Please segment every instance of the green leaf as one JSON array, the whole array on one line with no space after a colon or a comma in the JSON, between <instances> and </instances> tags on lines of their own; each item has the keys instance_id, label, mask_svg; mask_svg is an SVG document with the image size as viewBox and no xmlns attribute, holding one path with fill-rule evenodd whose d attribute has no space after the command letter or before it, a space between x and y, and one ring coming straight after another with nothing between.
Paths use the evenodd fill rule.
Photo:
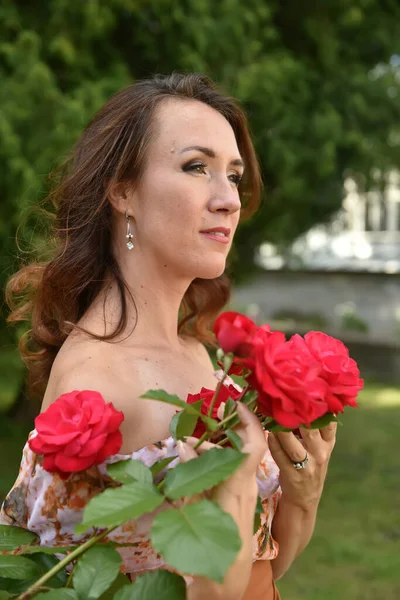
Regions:
<instances>
[{"instance_id":1,"label":"green leaf","mask_svg":"<svg viewBox=\"0 0 400 600\"><path fill-rule=\"evenodd\" d=\"M0 577L14 579L29 579L40 576L38 567L34 561L22 556L4 555L0 555Z\"/></svg>"},{"instance_id":2,"label":"green leaf","mask_svg":"<svg viewBox=\"0 0 400 600\"><path fill-rule=\"evenodd\" d=\"M123 483L131 483L135 481L151 485L153 482L153 478L150 469L141 462L133 459L128 459L107 466L107 472L112 478Z\"/></svg>"},{"instance_id":3,"label":"green leaf","mask_svg":"<svg viewBox=\"0 0 400 600\"><path fill-rule=\"evenodd\" d=\"M153 485L151 486L138 482L124 485L118 488L108 489L91 499L86 506L83 517L83 522L75 527L75 532L79 534L85 532L90 526L104 527L117 526L128 520L137 518L146 513L151 512L163 503L164 498Z\"/></svg>"},{"instance_id":4,"label":"green leaf","mask_svg":"<svg viewBox=\"0 0 400 600\"><path fill-rule=\"evenodd\" d=\"M172 457L168 457L159 461L158 461L151 466L150 469L152 473L153 477L156 477L160 472L164 470L166 466L172 462L177 457L173 456Z\"/></svg>"},{"instance_id":5,"label":"green leaf","mask_svg":"<svg viewBox=\"0 0 400 600\"><path fill-rule=\"evenodd\" d=\"M131 585L129 579L126 574L119 573L117 577L108 589L108 590L101 595L100 600L114 600L115 593L124 587L128 584Z\"/></svg>"},{"instance_id":6,"label":"green leaf","mask_svg":"<svg viewBox=\"0 0 400 600\"><path fill-rule=\"evenodd\" d=\"M64 589L59 589L55 591L51 591L39 594L35 596L35 600L78 600L78 596L76 592L72 589L62 588Z\"/></svg>"},{"instance_id":7,"label":"green leaf","mask_svg":"<svg viewBox=\"0 0 400 600\"><path fill-rule=\"evenodd\" d=\"M258 393L254 391L249 391L242 397L241 401L245 404L248 405L254 403L258 396Z\"/></svg>"},{"instance_id":8,"label":"green leaf","mask_svg":"<svg viewBox=\"0 0 400 600\"><path fill-rule=\"evenodd\" d=\"M186 596L186 585L183 577L165 570L158 570L154 572L150 572L138 577L134 583L121 589L115 596L113 600L185 600Z\"/></svg>"},{"instance_id":9,"label":"green leaf","mask_svg":"<svg viewBox=\"0 0 400 600\"><path fill-rule=\"evenodd\" d=\"M242 543L235 521L216 504L205 500L177 509L171 509L160 512L154 519L151 531L151 541L155 550L161 554L167 563L182 573L205 576L221 583L226 572L235 559Z\"/></svg>"},{"instance_id":10,"label":"green leaf","mask_svg":"<svg viewBox=\"0 0 400 600\"><path fill-rule=\"evenodd\" d=\"M332 413L327 413L318 419L311 423L310 429L317 429L322 428L326 426L333 421L337 422L337 417ZM272 432L278 432L282 431L285 432L289 432L293 430L289 428L286 428L278 423L272 419L270 423L267 424L267 429ZM309 428L302 425L299 426L307 429Z\"/></svg>"},{"instance_id":11,"label":"green leaf","mask_svg":"<svg viewBox=\"0 0 400 600\"><path fill-rule=\"evenodd\" d=\"M257 498L257 502L255 512L257 514L261 514L265 511L264 510L262 503L261 497L258 494Z\"/></svg>"},{"instance_id":12,"label":"green leaf","mask_svg":"<svg viewBox=\"0 0 400 600\"><path fill-rule=\"evenodd\" d=\"M326 427L329 423L333 422L337 422L337 417L332 413L327 413L321 417L313 422L311 424L311 429L318 429Z\"/></svg>"},{"instance_id":13,"label":"green leaf","mask_svg":"<svg viewBox=\"0 0 400 600\"><path fill-rule=\"evenodd\" d=\"M195 429L196 425L198 421L198 415L193 415L187 412L182 410L174 415L171 420L170 425L170 430L175 440L183 439L184 436L191 436Z\"/></svg>"},{"instance_id":14,"label":"green leaf","mask_svg":"<svg viewBox=\"0 0 400 600\"><path fill-rule=\"evenodd\" d=\"M35 534L25 529L14 526L4 525L0 525L0 551L8 551L13 550L19 547L19 546L28 545L35 542L39 540L39 537Z\"/></svg>"},{"instance_id":15,"label":"green leaf","mask_svg":"<svg viewBox=\"0 0 400 600\"><path fill-rule=\"evenodd\" d=\"M254 518L253 530L253 534L256 534L259 529L261 525L261 517L259 513L255 513Z\"/></svg>"},{"instance_id":16,"label":"green leaf","mask_svg":"<svg viewBox=\"0 0 400 600\"><path fill-rule=\"evenodd\" d=\"M107 590L117 577L120 571L121 563L121 557L115 549L105 546L97 546L88 550L78 561L73 572L73 585L81 600L93 600L97 599Z\"/></svg>"},{"instance_id":17,"label":"green leaf","mask_svg":"<svg viewBox=\"0 0 400 600\"><path fill-rule=\"evenodd\" d=\"M163 390L148 390L146 393L141 395L140 398L152 399L156 400L177 406L182 409L192 414L200 415L200 410L196 408L192 404L188 404L176 395L169 394Z\"/></svg>"},{"instance_id":18,"label":"green leaf","mask_svg":"<svg viewBox=\"0 0 400 600\"><path fill-rule=\"evenodd\" d=\"M57 554L66 554L77 548L79 546L53 546L55 547L38 546L32 545L34 546L25 546L21 547L21 553L24 554L35 555L33 554L41 553L50 555Z\"/></svg>"},{"instance_id":19,"label":"green leaf","mask_svg":"<svg viewBox=\"0 0 400 600\"><path fill-rule=\"evenodd\" d=\"M258 494L254 518L253 533L253 534L257 533L257 532L261 525L261 515L264 511L261 499L261 498Z\"/></svg>"},{"instance_id":20,"label":"green leaf","mask_svg":"<svg viewBox=\"0 0 400 600\"><path fill-rule=\"evenodd\" d=\"M201 414L200 417L202 421L206 424L209 430L213 432L216 431L219 427L219 421L205 415Z\"/></svg>"},{"instance_id":21,"label":"green leaf","mask_svg":"<svg viewBox=\"0 0 400 600\"><path fill-rule=\"evenodd\" d=\"M241 451L243 443L241 439L238 434L234 431L230 429L229 429L225 431L226 436L232 444L235 449L239 451Z\"/></svg>"},{"instance_id":22,"label":"green leaf","mask_svg":"<svg viewBox=\"0 0 400 600\"><path fill-rule=\"evenodd\" d=\"M211 488L229 477L240 465L246 455L239 452L231 448L214 448L186 463L179 464L173 469L169 471L165 479L164 492L166 496L172 499L176 499L202 492Z\"/></svg>"},{"instance_id":23,"label":"green leaf","mask_svg":"<svg viewBox=\"0 0 400 600\"><path fill-rule=\"evenodd\" d=\"M182 400L176 395L171 395L163 390L149 390L144 394L139 397L156 400L177 406L189 414L196 415L202 419L207 425L210 431L215 431L218 427L218 421L207 416L201 414L200 410L196 406L201 402L199 401L193 404L189 404Z\"/></svg>"},{"instance_id":24,"label":"green leaf","mask_svg":"<svg viewBox=\"0 0 400 600\"><path fill-rule=\"evenodd\" d=\"M275 432L289 432L293 430L282 426L274 420L272 420L267 426L268 431Z\"/></svg>"},{"instance_id":25,"label":"green leaf","mask_svg":"<svg viewBox=\"0 0 400 600\"><path fill-rule=\"evenodd\" d=\"M236 410L236 403L233 399L229 397L225 405L223 418L225 419L226 418Z\"/></svg>"},{"instance_id":26,"label":"green leaf","mask_svg":"<svg viewBox=\"0 0 400 600\"><path fill-rule=\"evenodd\" d=\"M56 557L48 555L42 552L38 552L38 553L30 555L29 560L36 564L37 570L34 575L29 578L20 579L0 578L0 589L6 589L7 591L19 594L25 591L40 577L49 571L53 567L59 563L59 559ZM61 588L66 584L67 578L66 570L61 570L52 577L46 584L48 587Z\"/></svg>"}]
</instances>

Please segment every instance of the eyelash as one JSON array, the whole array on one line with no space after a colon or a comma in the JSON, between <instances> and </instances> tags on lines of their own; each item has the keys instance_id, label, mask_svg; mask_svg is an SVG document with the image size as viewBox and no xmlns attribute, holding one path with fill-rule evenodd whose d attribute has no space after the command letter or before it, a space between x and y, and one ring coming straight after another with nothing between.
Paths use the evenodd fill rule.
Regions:
<instances>
[{"instance_id":1,"label":"eyelash","mask_svg":"<svg viewBox=\"0 0 400 600\"><path fill-rule=\"evenodd\" d=\"M196 169L205 169L207 165L205 163L199 162L195 162L197 163L190 163L182 167L185 172L189 171L193 171ZM236 186L237 187L238 187L242 179L242 175L238 174L234 174L230 176L234 178L232 181Z\"/></svg>"}]
</instances>

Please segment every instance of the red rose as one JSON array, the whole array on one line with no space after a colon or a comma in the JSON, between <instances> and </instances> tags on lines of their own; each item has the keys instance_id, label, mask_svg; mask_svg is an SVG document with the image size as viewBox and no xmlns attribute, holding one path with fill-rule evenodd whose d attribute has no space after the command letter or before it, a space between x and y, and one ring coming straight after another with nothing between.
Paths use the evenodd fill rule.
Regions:
<instances>
[{"instance_id":1,"label":"red rose","mask_svg":"<svg viewBox=\"0 0 400 600\"><path fill-rule=\"evenodd\" d=\"M236 401L242 395L234 386L230 385L229 386L223 385L214 404L211 417L215 419L222 420L226 402L228 401L229 397ZM201 413L207 416L215 391L203 387L199 394L188 394L186 402L190 404L203 400L201 408ZM200 438L206 430L206 426L200 418L192 435L196 437Z\"/></svg>"},{"instance_id":2,"label":"red rose","mask_svg":"<svg viewBox=\"0 0 400 600\"><path fill-rule=\"evenodd\" d=\"M253 340L254 348L254 370L247 379L251 387L258 390L258 410L265 415L273 417L279 424L292 430L302 425L307 425L328 412L328 406L325 398L328 384L320 377L321 367L318 361L314 358L305 345L303 338L294 336L290 341L286 341L284 333L278 332L267 332L259 329Z\"/></svg>"},{"instance_id":3,"label":"red rose","mask_svg":"<svg viewBox=\"0 0 400 600\"><path fill-rule=\"evenodd\" d=\"M360 373L357 364L353 359L349 357L349 352L345 345L340 341L324 333L320 332L311 331L304 336L305 342L311 354L320 362L322 369L321 375L327 383L329 388L326 398L329 406L329 411L335 413L344 411L344 406L348 405L357 407L356 397L364 384L363 379L359 378Z\"/></svg>"},{"instance_id":4,"label":"red rose","mask_svg":"<svg viewBox=\"0 0 400 600\"><path fill-rule=\"evenodd\" d=\"M116 410L112 403L105 403L104 399L98 391L85 390L81 391L76 390L71 392L63 394L42 413L35 420L37 435L28 441L31 450L37 454L44 455L44 469L50 472L55 472L65 479L70 473L82 471L94 465L101 464L108 456L118 453L122 444L122 437L119 427L124 418L123 412Z\"/></svg>"},{"instance_id":5,"label":"red rose","mask_svg":"<svg viewBox=\"0 0 400 600\"><path fill-rule=\"evenodd\" d=\"M252 351L252 346L251 341L258 328L256 324L249 318L236 312L227 311L219 315L215 321L213 329L217 339L218 343L225 353L232 353L238 357L248 357Z\"/></svg>"}]
</instances>

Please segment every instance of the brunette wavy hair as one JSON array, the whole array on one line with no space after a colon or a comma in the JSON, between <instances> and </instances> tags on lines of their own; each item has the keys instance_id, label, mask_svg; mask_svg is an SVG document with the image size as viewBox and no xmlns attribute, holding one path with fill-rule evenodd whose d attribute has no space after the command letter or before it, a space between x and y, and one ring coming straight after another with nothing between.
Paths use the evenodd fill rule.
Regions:
<instances>
[{"instance_id":1,"label":"brunette wavy hair","mask_svg":"<svg viewBox=\"0 0 400 600\"><path fill-rule=\"evenodd\" d=\"M79 329L95 339L110 342L125 330L127 323L127 292L131 295L111 248L111 207L107 196L111 185L121 181L135 183L142 173L149 141L157 137L155 110L167 98L198 100L212 107L225 117L232 127L246 168L239 190L242 203L241 220L250 216L257 210L260 200L261 176L245 115L235 100L219 92L212 81L204 75L174 73L167 76L157 75L135 83L111 97L91 120L66 160L56 170L56 182L45 201L51 201L55 209L51 220L46 259L42 256L23 266L9 278L6 288L6 301L11 310L7 322L28 321L30 328L20 339L19 345L22 357L28 368L28 390L30 394L43 394L54 359L67 336L74 329ZM228 277L224 274L212 280L196 278L189 287L182 301L178 329L181 334L193 336L206 343L212 343L211 325L216 316L229 299L230 285ZM100 336L82 328L77 323L101 290L106 272L111 274L118 286L121 304L121 315L115 330L108 335Z\"/></svg>"}]
</instances>

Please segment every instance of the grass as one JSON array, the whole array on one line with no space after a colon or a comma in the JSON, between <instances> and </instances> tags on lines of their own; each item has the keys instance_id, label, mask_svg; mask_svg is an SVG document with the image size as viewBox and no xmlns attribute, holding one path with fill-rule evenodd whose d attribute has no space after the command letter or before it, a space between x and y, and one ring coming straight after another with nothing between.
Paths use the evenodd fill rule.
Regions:
<instances>
[{"instance_id":1,"label":"grass","mask_svg":"<svg viewBox=\"0 0 400 600\"><path fill-rule=\"evenodd\" d=\"M400 388L370 383L360 395L360 410L349 409L342 418L343 426L339 427L337 443L330 466L313 539L285 576L277 583L283 600L396 600L400 598L399 560L400 552L400 512L399 508L400 488L398 446L400 419ZM0 455L2 459L0 478L0 496L4 496L15 480L23 444L29 427L12 424L3 419L0 423ZM0 592L0 600L7 597Z\"/></svg>"},{"instance_id":2,"label":"grass","mask_svg":"<svg viewBox=\"0 0 400 600\"><path fill-rule=\"evenodd\" d=\"M342 418L343 426L338 429L337 443L331 462L320 507L316 528L310 544L278 584L283 600L395 600L400 598L399 559L400 553L400 513L399 508L400 488L398 446L400 419L400 388L369 384L360 396L360 410L349 409Z\"/></svg>"}]
</instances>

